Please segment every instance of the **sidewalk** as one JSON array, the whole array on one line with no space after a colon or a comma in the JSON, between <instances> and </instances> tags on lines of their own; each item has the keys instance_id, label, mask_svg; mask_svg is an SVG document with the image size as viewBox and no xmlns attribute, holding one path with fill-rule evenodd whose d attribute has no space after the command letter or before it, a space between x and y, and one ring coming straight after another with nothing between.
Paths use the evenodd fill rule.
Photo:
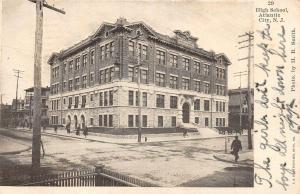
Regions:
<instances>
[{"instance_id":1,"label":"sidewalk","mask_svg":"<svg viewBox=\"0 0 300 194\"><path fill-rule=\"evenodd\" d=\"M253 166L254 159L253 158L253 151L246 150L248 151L243 151L239 153L239 158L238 162L236 162L234 161L234 157L233 155L229 153L225 154L216 154L215 153L214 158L222 162L230 163L235 164L246 166Z\"/></svg>"},{"instance_id":2,"label":"sidewalk","mask_svg":"<svg viewBox=\"0 0 300 194\"><path fill-rule=\"evenodd\" d=\"M72 133L68 134L65 129L57 129L57 132L55 133L54 129L50 128L51 129L47 128L43 133L42 129L42 134L49 135L67 137L78 139L84 139L92 141L105 142L105 143L126 144L137 144L137 135L115 135L99 133L95 133L89 132L87 137L85 138L81 131L80 136L75 135L75 131L71 131L71 132ZM178 133L158 134L148 134L144 135L142 134L142 143L164 142L173 141L180 141L191 140L202 139L219 138L223 138L226 136L217 134L217 135L206 136L204 137L200 135L201 134L194 132L196 133L189 133L188 136L184 137L182 133ZM17 128L17 130L29 131L33 131L31 129L25 128ZM147 137L147 142L145 142L145 137Z\"/></svg>"},{"instance_id":3,"label":"sidewalk","mask_svg":"<svg viewBox=\"0 0 300 194\"><path fill-rule=\"evenodd\" d=\"M0 135L0 155L17 154L28 150L32 148L30 146L15 140L15 139L5 136Z\"/></svg>"}]
</instances>

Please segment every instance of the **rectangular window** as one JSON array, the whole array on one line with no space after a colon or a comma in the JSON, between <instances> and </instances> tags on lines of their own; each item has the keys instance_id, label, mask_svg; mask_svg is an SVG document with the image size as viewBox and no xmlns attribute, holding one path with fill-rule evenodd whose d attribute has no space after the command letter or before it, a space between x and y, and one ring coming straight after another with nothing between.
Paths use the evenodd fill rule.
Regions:
<instances>
[{"instance_id":1,"label":"rectangular window","mask_svg":"<svg viewBox=\"0 0 300 194\"><path fill-rule=\"evenodd\" d=\"M200 81L195 81L195 86L194 90L198 92L202 91L201 90L201 85Z\"/></svg>"},{"instance_id":2,"label":"rectangular window","mask_svg":"<svg viewBox=\"0 0 300 194\"><path fill-rule=\"evenodd\" d=\"M166 96L158 94L156 96L156 107L160 108L164 108L165 107L164 103L165 105L164 98Z\"/></svg>"},{"instance_id":3,"label":"rectangular window","mask_svg":"<svg viewBox=\"0 0 300 194\"><path fill-rule=\"evenodd\" d=\"M139 127L139 115L135 115L135 126L138 127Z\"/></svg>"},{"instance_id":4,"label":"rectangular window","mask_svg":"<svg viewBox=\"0 0 300 194\"><path fill-rule=\"evenodd\" d=\"M156 54L157 64L160 65L165 65L165 52L158 50L157 49Z\"/></svg>"},{"instance_id":5,"label":"rectangular window","mask_svg":"<svg viewBox=\"0 0 300 194\"><path fill-rule=\"evenodd\" d=\"M69 97L69 100L68 109L71 109L72 105L72 97Z\"/></svg>"},{"instance_id":6,"label":"rectangular window","mask_svg":"<svg viewBox=\"0 0 300 194\"><path fill-rule=\"evenodd\" d=\"M101 115L99 115L99 126L103 126L103 116Z\"/></svg>"},{"instance_id":7,"label":"rectangular window","mask_svg":"<svg viewBox=\"0 0 300 194\"><path fill-rule=\"evenodd\" d=\"M136 77L137 79L137 74L138 72L136 68L132 67L128 67L128 77L129 81L132 81L133 82L137 80Z\"/></svg>"},{"instance_id":8,"label":"rectangular window","mask_svg":"<svg viewBox=\"0 0 300 194\"><path fill-rule=\"evenodd\" d=\"M210 84L206 82L204 82L204 92L205 94L209 94L210 92Z\"/></svg>"},{"instance_id":9,"label":"rectangular window","mask_svg":"<svg viewBox=\"0 0 300 194\"><path fill-rule=\"evenodd\" d=\"M90 82L93 82L94 80L94 73L90 73Z\"/></svg>"},{"instance_id":10,"label":"rectangular window","mask_svg":"<svg viewBox=\"0 0 300 194\"><path fill-rule=\"evenodd\" d=\"M178 68L178 56L171 54L170 55L170 66L176 68Z\"/></svg>"},{"instance_id":11,"label":"rectangular window","mask_svg":"<svg viewBox=\"0 0 300 194\"><path fill-rule=\"evenodd\" d=\"M83 60L82 64L83 68L85 68L87 64L87 54L84 54L83 56Z\"/></svg>"},{"instance_id":12,"label":"rectangular window","mask_svg":"<svg viewBox=\"0 0 300 194\"><path fill-rule=\"evenodd\" d=\"M163 116L158 116L158 127L163 127Z\"/></svg>"},{"instance_id":13,"label":"rectangular window","mask_svg":"<svg viewBox=\"0 0 300 194\"><path fill-rule=\"evenodd\" d=\"M100 70L99 75L99 83L101 84L105 83L104 80L104 70Z\"/></svg>"},{"instance_id":14,"label":"rectangular window","mask_svg":"<svg viewBox=\"0 0 300 194\"><path fill-rule=\"evenodd\" d=\"M114 42L110 42L110 57L113 57L114 55Z\"/></svg>"},{"instance_id":15,"label":"rectangular window","mask_svg":"<svg viewBox=\"0 0 300 194\"><path fill-rule=\"evenodd\" d=\"M107 44L105 46L105 58L107 59L110 55L110 46L111 45Z\"/></svg>"},{"instance_id":16,"label":"rectangular window","mask_svg":"<svg viewBox=\"0 0 300 194\"><path fill-rule=\"evenodd\" d=\"M200 99L196 99L194 102L194 110L200 110Z\"/></svg>"},{"instance_id":17,"label":"rectangular window","mask_svg":"<svg viewBox=\"0 0 300 194\"><path fill-rule=\"evenodd\" d=\"M69 63L69 72L73 71L73 61L72 59Z\"/></svg>"},{"instance_id":18,"label":"rectangular window","mask_svg":"<svg viewBox=\"0 0 300 194\"><path fill-rule=\"evenodd\" d=\"M170 96L170 108L177 109L178 100L177 96Z\"/></svg>"},{"instance_id":19,"label":"rectangular window","mask_svg":"<svg viewBox=\"0 0 300 194\"><path fill-rule=\"evenodd\" d=\"M216 118L216 126L219 126L219 118ZM220 126L221 126L221 125L220 124Z\"/></svg>"},{"instance_id":20,"label":"rectangular window","mask_svg":"<svg viewBox=\"0 0 300 194\"><path fill-rule=\"evenodd\" d=\"M129 55L133 57L134 55L134 42L133 41L129 41Z\"/></svg>"},{"instance_id":21,"label":"rectangular window","mask_svg":"<svg viewBox=\"0 0 300 194\"><path fill-rule=\"evenodd\" d=\"M133 115L128 115L128 127L133 127Z\"/></svg>"},{"instance_id":22,"label":"rectangular window","mask_svg":"<svg viewBox=\"0 0 300 194\"><path fill-rule=\"evenodd\" d=\"M142 127L147 127L147 115L143 115L142 118Z\"/></svg>"},{"instance_id":23,"label":"rectangular window","mask_svg":"<svg viewBox=\"0 0 300 194\"><path fill-rule=\"evenodd\" d=\"M82 79L82 88L86 88L87 86L87 76L83 76Z\"/></svg>"},{"instance_id":24,"label":"rectangular window","mask_svg":"<svg viewBox=\"0 0 300 194\"><path fill-rule=\"evenodd\" d=\"M219 103L220 102L216 101L216 112L219 112Z\"/></svg>"},{"instance_id":25,"label":"rectangular window","mask_svg":"<svg viewBox=\"0 0 300 194\"><path fill-rule=\"evenodd\" d=\"M205 127L208 127L209 125L209 118L206 117L205 120Z\"/></svg>"},{"instance_id":26,"label":"rectangular window","mask_svg":"<svg viewBox=\"0 0 300 194\"><path fill-rule=\"evenodd\" d=\"M79 97L77 95L75 98L75 103L74 108L78 108L79 101Z\"/></svg>"},{"instance_id":27,"label":"rectangular window","mask_svg":"<svg viewBox=\"0 0 300 194\"><path fill-rule=\"evenodd\" d=\"M190 80L185 78L182 78L182 88L185 90L189 90L190 88Z\"/></svg>"},{"instance_id":28,"label":"rectangular window","mask_svg":"<svg viewBox=\"0 0 300 194\"><path fill-rule=\"evenodd\" d=\"M107 106L108 104L108 92L106 90L104 93L104 106Z\"/></svg>"},{"instance_id":29,"label":"rectangular window","mask_svg":"<svg viewBox=\"0 0 300 194\"><path fill-rule=\"evenodd\" d=\"M209 111L210 109L210 104L209 100L204 100L204 111Z\"/></svg>"},{"instance_id":30,"label":"rectangular window","mask_svg":"<svg viewBox=\"0 0 300 194\"><path fill-rule=\"evenodd\" d=\"M105 78L104 82L106 83L110 82L110 74L109 69L105 69Z\"/></svg>"},{"instance_id":31,"label":"rectangular window","mask_svg":"<svg viewBox=\"0 0 300 194\"><path fill-rule=\"evenodd\" d=\"M75 59L75 69L76 71L79 70L80 66L80 58L79 57Z\"/></svg>"},{"instance_id":32,"label":"rectangular window","mask_svg":"<svg viewBox=\"0 0 300 194\"><path fill-rule=\"evenodd\" d=\"M109 115L109 127L113 127L113 115Z\"/></svg>"},{"instance_id":33,"label":"rectangular window","mask_svg":"<svg viewBox=\"0 0 300 194\"><path fill-rule=\"evenodd\" d=\"M101 46L100 49L100 60L104 60L105 53L105 49L104 46Z\"/></svg>"},{"instance_id":34,"label":"rectangular window","mask_svg":"<svg viewBox=\"0 0 300 194\"><path fill-rule=\"evenodd\" d=\"M93 101L94 99L94 94L92 92L90 95L90 101Z\"/></svg>"},{"instance_id":35,"label":"rectangular window","mask_svg":"<svg viewBox=\"0 0 300 194\"><path fill-rule=\"evenodd\" d=\"M195 72L200 74L200 70L201 66L200 67L200 62L194 61L194 70Z\"/></svg>"},{"instance_id":36,"label":"rectangular window","mask_svg":"<svg viewBox=\"0 0 300 194\"><path fill-rule=\"evenodd\" d=\"M104 115L104 122L103 120L104 126L108 127L106 126L108 126L107 123L108 125L107 120L107 115Z\"/></svg>"},{"instance_id":37,"label":"rectangular window","mask_svg":"<svg viewBox=\"0 0 300 194\"><path fill-rule=\"evenodd\" d=\"M67 73L66 72L67 64L65 62L63 65L63 74Z\"/></svg>"},{"instance_id":38,"label":"rectangular window","mask_svg":"<svg viewBox=\"0 0 300 194\"><path fill-rule=\"evenodd\" d=\"M222 118L223 124L223 126L226 126L225 122L225 118Z\"/></svg>"},{"instance_id":39,"label":"rectangular window","mask_svg":"<svg viewBox=\"0 0 300 194\"><path fill-rule=\"evenodd\" d=\"M113 104L113 91L111 91L113 90L109 91L109 105L112 106Z\"/></svg>"},{"instance_id":40,"label":"rectangular window","mask_svg":"<svg viewBox=\"0 0 300 194\"><path fill-rule=\"evenodd\" d=\"M189 71L190 69L190 63L189 65L190 61L188 58L183 58L183 66L184 70Z\"/></svg>"},{"instance_id":41,"label":"rectangular window","mask_svg":"<svg viewBox=\"0 0 300 194\"><path fill-rule=\"evenodd\" d=\"M204 76L209 76L210 74L210 66L208 64L204 64L203 69L204 67Z\"/></svg>"},{"instance_id":42,"label":"rectangular window","mask_svg":"<svg viewBox=\"0 0 300 194\"><path fill-rule=\"evenodd\" d=\"M103 92L100 92L99 95L99 106L103 106Z\"/></svg>"},{"instance_id":43,"label":"rectangular window","mask_svg":"<svg viewBox=\"0 0 300 194\"><path fill-rule=\"evenodd\" d=\"M114 78L114 73L115 69L116 68L112 67L110 69L110 75L109 78L110 76L109 81L110 83Z\"/></svg>"},{"instance_id":44,"label":"rectangular window","mask_svg":"<svg viewBox=\"0 0 300 194\"><path fill-rule=\"evenodd\" d=\"M86 100L86 95L83 95L82 97L82 101L81 108L85 108Z\"/></svg>"},{"instance_id":45,"label":"rectangular window","mask_svg":"<svg viewBox=\"0 0 300 194\"><path fill-rule=\"evenodd\" d=\"M171 119L171 125L172 127L176 127L177 123L176 122L176 116L172 116Z\"/></svg>"},{"instance_id":46,"label":"rectangular window","mask_svg":"<svg viewBox=\"0 0 300 194\"><path fill-rule=\"evenodd\" d=\"M147 107L147 93L145 92L142 93L143 97L142 96L143 99L143 107Z\"/></svg>"},{"instance_id":47,"label":"rectangular window","mask_svg":"<svg viewBox=\"0 0 300 194\"><path fill-rule=\"evenodd\" d=\"M195 117L195 123L198 124L199 124L199 117Z\"/></svg>"},{"instance_id":48,"label":"rectangular window","mask_svg":"<svg viewBox=\"0 0 300 194\"><path fill-rule=\"evenodd\" d=\"M79 89L80 79L79 78L75 78L75 90L78 90Z\"/></svg>"},{"instance_id":49,"label":"rectangular window","mask_svg":"<svg viewBox=\"0 0 300 194\"><path fill-rule=\"evenodd\" d=\"M90 118L90 125L93 125L94 121L94 119L92 118Z\"/></svg>"},{"instance_id":50,"label":"rectangular window","mask_svg":"<svg viewBox=\"0 0 300 194\"><path fill-rule=\"evenodd\" d=\"M63 92L65 90L67 86L67 82L65 80L63 83Z\"/></svg>"},{"instance_id":51,"label":"rectangular window","mask_svg":"<svg viewBox=\"0 0 300 194\"><path fill-rule=\"evenodd\" d=\"M136 93L135 98L136 102L135 103L136 106L139 106L139 94L136 90L135 95Z\"/></svg>"},{"instance_id":52,"label":"rectangular window","mask_svg":"<svg viewBox=\"0 0 300 194\"><path fill-rule=\"evenodd\" d=\"M226 111L225 106L225 102L223 102L223 112L225 112Z\"/></svg>"},{"instance_id":53,"label":"rectangular window","mask_svg":"<svg viewBox=\"0 0 300 194\"><path fill-rule=\"evenodd\" d=\"M70 79L68 83L69 87L69 91L72 91L73 89L73 81L71 80Z\"/></svg>"},{"instance_id":54,"label":"rectangular window","mask_svg":"<svg viewBox=\"0 0 300 194\"><path fill-rule=\"evenodd\" d=\"M156 82L156 85L160 86L165 87L165 74L160 73L156 73L156 80L155 78Z\"/></svg>"},{"instance_id":55,"label":"rectangular window","mask_svg":"<svg viewBox=\"0 0 300 194\"><path fill-rule=\"evenodd\" d=\"M93 65L94 65L95 61L95 53L93 49L90 54L90 64Z\"/></svg>"},{"instance_id":56,"label":"rectangular window","mask_svg":"<svg viewBox=\"0 0 300 194\"><path fill-rule=\"evenodd\" d=\"M143 69L142 71L141 69L141 83L147 84L148 82L148 71Z\"/></svg>"},{"instance_id":57,"label":"rectangular window","mask_svg":"<svg viewBox=\"0 0 300 194\"><path fill-rule=\"evenodd\" d=\"M148 58L148 47L144 45L142 47L142 54L141 59L143 60L147 60Z\"/></svg>"},{"instance_id":58,"label":"rectangular window","mask_svg":"<svg viewBox=\"0 0 300 194\"><path fill-rule=\"evenodd\" d=\"M176 89L178 88L178 78L175 76L170 76L170 87Z\"/></svg>"},{"instance_id":59,"label":"rectangular window","mask_svg":"<svg viewBox=\"0 0 300 194\"><path fill-rule=\"evenodd\" d=\"M131 106L135 105L134 104L134 92L133 91L129 91L128 96L128 104Z\"/></svg>"}]
</instances>

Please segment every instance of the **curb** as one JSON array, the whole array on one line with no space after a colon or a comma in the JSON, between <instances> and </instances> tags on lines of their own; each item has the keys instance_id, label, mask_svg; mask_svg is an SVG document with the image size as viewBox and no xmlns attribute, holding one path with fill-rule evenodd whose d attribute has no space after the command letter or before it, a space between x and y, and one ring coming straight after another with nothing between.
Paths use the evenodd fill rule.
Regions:
<instances>
[{"instance_id":1,"label":"curb","mask_svg":"<svg viewBox=\"0 0 300 194\"><path fill-rule=\"evenodd\" d=\"M219 157L215 155L212 156L215 158L215 159L220 161L223 162L234 164L242 165L252 167L254 166L254 164L250 164L241 162L235 162L230 160L226 160Z\"/></svg>"},{"instance_id":2,"label":"curb","mask_svg":"<svg viewBox=\"0 0 300 194\"><path fill-rule=\"evenodd\" d=\"M29 150L33 147L30 146L26 148L21 150L16 151L6 152L0 153L0 155L7 155L18 154Z\"/></svg>"}]
</instances>

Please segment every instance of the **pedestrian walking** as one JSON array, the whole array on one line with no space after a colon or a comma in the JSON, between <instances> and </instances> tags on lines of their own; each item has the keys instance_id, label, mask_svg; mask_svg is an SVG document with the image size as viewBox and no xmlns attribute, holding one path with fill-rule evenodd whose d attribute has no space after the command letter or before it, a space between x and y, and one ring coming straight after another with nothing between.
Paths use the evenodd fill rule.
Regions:
<instances>
[{"instance_id":1,"label":"pedestrian walking","mask_svg":"<svg viewBox=\"0 0 300 194\"><path fill-rule=\"evenodd\" d=\"M57 132L57 126L54 126L54 130L56 134Z\"/></svg>"},{"instance_id":2,"label":"pedestrian walking","mask_svg":"<svg viewBox=\"0 0 300 194\"><path fill-rule=\"evenodd\" d=\"M231 154L235 156L235 162L237 162L239 158L238 152L243 149L242 148L241 142L238 138L238 136L235 136L235 140L232 142L231 147Z\"/></svg>"},{"instance_id":3,"label":"pedestrian walking","mask_svg":"<svg viewBox=\"0 0 300 194\"><path fill-rule=\"evenodd\" d=\"M88 134L88 128L89 127L85 126L83 133L85 137L85 139Z\"/></svg>"},{"instance_id":4,"label":"pedestrian walking","mask_svg":"<svg viewBox=\"0 0 300 194\"><path fill-rule=\"evenodd\" d=\"M69 122L66 126L66 130L69 135L70 133L70 124Z\"/></svg>"},{"instance_id":5,"label":"pedestrian walking","mask_svg":"<svg viewBox=\"0 0 300 194\"><path fill-rule=\"evenodd\" d=\"M80 136L80 126L78 126L76 130L76 135Z\"/></svg>"}]
</instances>

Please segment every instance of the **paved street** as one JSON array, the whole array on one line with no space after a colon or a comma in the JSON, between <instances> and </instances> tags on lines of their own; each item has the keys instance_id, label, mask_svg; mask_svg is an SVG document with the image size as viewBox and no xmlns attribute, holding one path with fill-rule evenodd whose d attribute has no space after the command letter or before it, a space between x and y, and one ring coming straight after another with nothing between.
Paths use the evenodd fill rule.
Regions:
<instances>
[{"instance_id":1,"label":"paved street","mask_svg":"<svg viewBox=\"0 0 300 194\"><path fill-rule=\"evenodd\" d=\"M253 164L253 153L246 150L242 152L240 158L241 164L236 164L216 159L214 156L233 160L233 156L227 154L224 156L224 138L215 138L211 139L146 143L140 144L118 144L98 142L80 139L76 139L63 137L43 136L42 138L46 153L45 157L41 159L42 166L46 167L52 172L71 170L81 168L92 168L98 164L102 164L111 169L121 173L163 186L253 186L253 168L243 163ZM20 153L0 155L0 168L6 168L31 163L31 149ZM0 135L15 139L22 142L26 145L31 145L31 133L13 130L0 129ZM247 148L246 135L241 138L243 148ZM1 151L4 146L0 146Z\"/></svg>"}]
</instances>

